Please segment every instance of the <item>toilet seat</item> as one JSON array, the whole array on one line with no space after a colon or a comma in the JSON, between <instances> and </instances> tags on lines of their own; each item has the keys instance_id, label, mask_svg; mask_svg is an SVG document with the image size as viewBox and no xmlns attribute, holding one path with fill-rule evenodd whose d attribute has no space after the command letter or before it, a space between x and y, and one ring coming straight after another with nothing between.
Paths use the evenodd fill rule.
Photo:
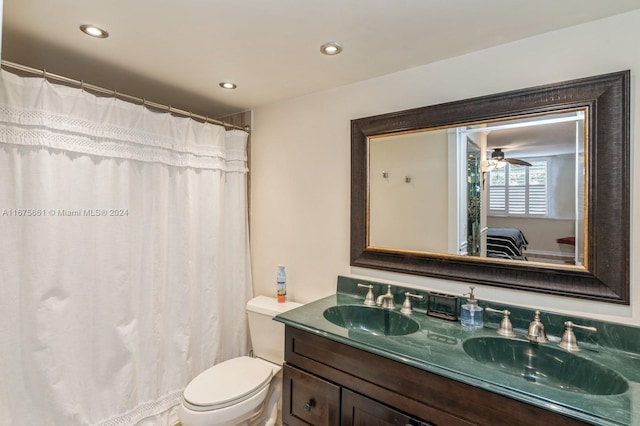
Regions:
<instances>
[{"instance_id":1,"label":"toilet seat","mask_svg":"<svg viewBox=\"0 0 640 426\"><path fill-rule=\"evenodd\" d=\"M273 376L273 368L264 361L246 356L242 356L225 361L206 370L189 383L183 393L183 402L185 406L194 411L210 411L232 406L250 398L260 392L269 385Z\"/></svg>"}]
</instances>

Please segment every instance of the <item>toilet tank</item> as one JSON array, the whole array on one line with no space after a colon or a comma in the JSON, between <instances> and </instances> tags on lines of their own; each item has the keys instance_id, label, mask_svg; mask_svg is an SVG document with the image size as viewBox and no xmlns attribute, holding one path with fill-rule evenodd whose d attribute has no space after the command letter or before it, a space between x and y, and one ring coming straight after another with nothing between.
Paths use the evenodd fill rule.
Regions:
<instances>
[{"instance_id":1,"label":"toilet tank","mask_svg":"<svg viewBox=\"0 0 640 426\"><path fill-rule=\"evenodd\" d=\"M288 310L301 306L300 303L292 302L288 301L280 304L275 297L259 296L250 300L247 304L247 310L250 333L254 356L271 362L275 364L282 365L284 361L284 324L273 320L273 317Z\"/></svg>"}]
</instances>

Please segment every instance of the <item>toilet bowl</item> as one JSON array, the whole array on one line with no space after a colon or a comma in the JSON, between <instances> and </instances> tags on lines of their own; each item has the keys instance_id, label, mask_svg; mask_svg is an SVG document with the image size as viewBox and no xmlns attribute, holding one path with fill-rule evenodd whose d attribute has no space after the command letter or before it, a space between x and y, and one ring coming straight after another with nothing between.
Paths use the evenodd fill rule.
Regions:
<instances>
[{"instance_id":1,"label":"toilet bowl","mask_svg":"<svg viewBox=\"0 0 640 426\"><path fill-rule=\"evenodd\" d=\"M252 418L258 414L269 390L271 382L282 367L259 359L245 356L225 361L210 368L195 378L185 389L179 415L182 425L189 426L237 425Z\"/></svg>"},{"instance_id":2,"label":"toilet bowl","mask_svg":"<svg viewBox=\"0 0 640 426\"><path fill-rule=\"evenodd\" d=\"M202 372L188 384L184 391L178 415L182 426L216 426L263 425L274 424L281 392L281 367L284 360L284 326L271 318L277 314L301 305L293 302L278 303L276 299L260 296L249 301L247 305L252 343L256 357L242 356L224 361Z\"/></svg>"}]
</instances>

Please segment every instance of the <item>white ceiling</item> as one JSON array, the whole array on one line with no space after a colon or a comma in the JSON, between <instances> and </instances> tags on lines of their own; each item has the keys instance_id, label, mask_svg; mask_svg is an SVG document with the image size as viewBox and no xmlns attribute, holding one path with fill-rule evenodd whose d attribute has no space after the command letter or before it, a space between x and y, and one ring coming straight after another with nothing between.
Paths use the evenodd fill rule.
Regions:
<instances>
[{"instance_id":1,"label":"white ceiling","mask_svg":"<svg viewBox=\"0 0 640 426\"><path fill-rule=\"evenodd\" d=\"M205 0L4 0L4 19L2 59L22 64L214 118L302 95L368 79L564 27L640 8L639 0ZM108 29L110 38L93 40L77 29L86 22ZM344 46L343 54L332 57L321 55L318 48L326 41L340 41ZM238 83L238 90L226 91L217 86L223 79Z\"/></svg>"}]
</instances>

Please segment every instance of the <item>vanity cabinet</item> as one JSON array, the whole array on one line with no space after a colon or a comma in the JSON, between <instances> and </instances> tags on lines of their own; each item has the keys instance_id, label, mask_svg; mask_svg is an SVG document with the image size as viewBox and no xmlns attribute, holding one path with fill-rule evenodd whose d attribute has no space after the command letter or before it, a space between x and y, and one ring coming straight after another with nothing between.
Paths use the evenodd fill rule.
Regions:
<instances>
[{"instance_id":1,"label":"vanity cabinet","mask_svg":"<svg viewBox=\"0 0 640 426\"><path fill-rule=\"evenodd\" d=\"M547 424L557 426L586 424L579 421L457 381L369 352L287 325L285 329L285 363L283 371L283 401L282 416L284 424L290 426L310 425L319 426L360 426L413 425L417 426L508 425L518 424L519 426Z\"/></svg>"}]
</instances>

